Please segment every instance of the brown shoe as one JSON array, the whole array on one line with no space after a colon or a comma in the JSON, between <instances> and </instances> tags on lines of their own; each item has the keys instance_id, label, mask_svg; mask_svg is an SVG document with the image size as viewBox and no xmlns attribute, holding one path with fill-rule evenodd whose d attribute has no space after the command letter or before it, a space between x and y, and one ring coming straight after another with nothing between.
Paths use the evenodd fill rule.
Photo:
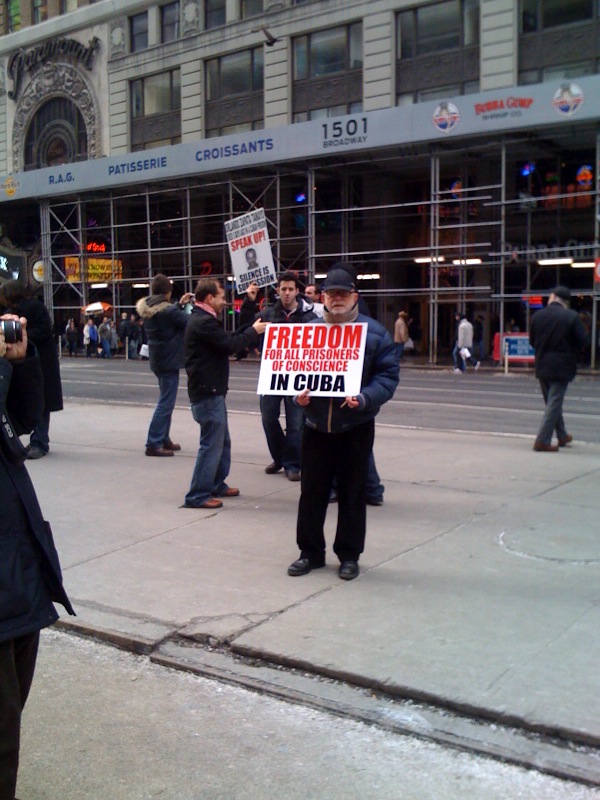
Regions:
<instances>
[{"instance_id":1,"label":"brown shoe","mask_svg":"<svg viewBox=\"0 0 600 800\"><path fill-rule=\"evenodd\" d=\"M559 448L558 445L548 445L543 443L536 439L536 440L533 446L533 450L540 452L558 452Z\"/></svg>"},{"instance_id":2,"label":"brown shoe","mask_svg":"<svg viewBox=\"0 0 600 800\"><path fill-rule=\"evenodd\" d=\"M571 434L567 434L564 438L558 440L558 443L560 447L564 447L573 441L573 437Z\"/></svg>"},{"instance_id":3,"label":"brown shoe","mask_svg":"<svg viewBox=\"0 0 600 800\"><path fill-rule=\"evenodd\" d=\"M182 450L181 449L181 445L177 443L170 442L168 443L162 444L164 449L173 451L173 452Z\"/></svg>"},{"instance_id":4,"label":"brown shoe","mask_svg":"<svg viewBox=\"0 0 600 800\"><path fill-rule=\"evenodd\" d=\"M240 495L240 491L238 488L230 487L218 496L223 497L236 497Z\"/></svg>"},{"instance_id":5,"label":"brown shoe","mask_svg":"<svg viewBox=\"0 0 600 800\"><path fill-rule=\"evenodd\" d=\"M170 450L163 447L146 447L145 456L164 457L173 457L174 453Z\"/></svg>"},{"instance_id":6,"label":"brown shoe","mask_svg":"<svg viewBox=\"0 0 600 800\"><path fill-rule=\"evenodd\" d=\"M214 509L222 507L223 505L222 501L217 498L210 498L198 507L206 509Z\"/></svg>"}]
</instances>

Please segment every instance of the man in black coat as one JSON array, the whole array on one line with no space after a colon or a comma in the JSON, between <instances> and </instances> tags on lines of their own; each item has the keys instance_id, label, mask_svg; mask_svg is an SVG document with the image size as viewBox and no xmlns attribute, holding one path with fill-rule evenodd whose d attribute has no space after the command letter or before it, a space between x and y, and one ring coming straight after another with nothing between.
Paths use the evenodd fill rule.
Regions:
<instances>
[{"instance_id":1,"label":"man in black coat","mask_svg":"<svg viewBox=\"0 0 600 800\"><path fill-rule=\"evenodd\" d=\"M577 313L569 308L571 297L570 291L565 286L557 286L550 295L548 305L534 315L531 322L530 343L535 350L535 360L536 376L539 380L546 406L544 416L533 447L534 451L549 452L556 452L573 440L572 435L567 433L563 418L562 407L568 384L575 377L578 353L588 345L588 337ZM558 445L552 445L552 435L556 430Z\"/></svg>"},{"instance_id":2,"label":"man in black coat","mask_svg":"<svg viewBox=\"0 0 600 800\"><path fill-rule=\"evenodd\" d=\"M23 317L23 340L9 345L0 329L0 648L0 800L13 800L17 778L21 716L34 674L40 630L54 623L58 616L52 602L60 602L70 614L74 613L63 587L59 562L48 523L43 518L34 489L24 465L26 454L17 436L31 431L42 413L44 402L42 373L39 360L32 347L27 347L26 321ZM12 315L5 315L2 319L19 319Z\"/></svg>"},{"instance_id":3,"label":"man in black coat","mask_svg":"<svg viewBox=\"0 0 600 800\"><path fill-rule=\"evenodd\" d=\"M231 447L225 398L228 390L229 368L229 356L258 343L259 335L263 334L267 323L257 320L250 327L241 332L233 334L224 330L219 318L226 305L224 288L217 280L204 279L198 282L195 292L195 304L185 334L185 364L188 377L188 390L193 417L200 426L200 444L190 487L184 502L184 507L214 509L223 506L221 498L239 496L239 490L226 484L231 462Z\"/></svg>"}]
</instances>

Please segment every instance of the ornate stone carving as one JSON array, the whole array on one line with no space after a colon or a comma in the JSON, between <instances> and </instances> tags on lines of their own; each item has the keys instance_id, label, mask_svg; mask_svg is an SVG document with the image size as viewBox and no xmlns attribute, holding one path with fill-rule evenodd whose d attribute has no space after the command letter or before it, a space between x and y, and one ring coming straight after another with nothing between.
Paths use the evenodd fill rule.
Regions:
<instances>
[{"instance_id":1,"label":"ornate stone carving","mask_svg":"<svg viewBox=\"0 0 600 800\"><path fill-rule=\"evenodd\" d=\"M109 58L119 57L125 55L127 51L127 18L119 18L110 22L109 37Z\"/></svg>"},{"instance_id":2,"label":"ornate stone carving","mask_svg":"<svg viewBox=\"0 0 600 800\"><path fill-rule=\"evenodd\" d=\"M27 132L36 113L43 104L54 97L66 97L74 103L82 114L86 129L89 159L93 159L101 156L101 129L98 103L93 88L84 75L68 64L58 63L45 63L33 74L29 83L23 91L16 106L12 135L13 171L18 172L23 170L24 149Z\"/></svg>"},{"instance_id":3,"label":"ornate stone carving","mask_svg":"<svg viewBox=\"0 0 600 800\"><path fill-rule=\"evenodd\" d=\"M200 30L201 16L201 12L199 0L186 0L183 6L182 23L182 32L183 36L190 34L196 33Z\"/></svg>"}]
</instances>

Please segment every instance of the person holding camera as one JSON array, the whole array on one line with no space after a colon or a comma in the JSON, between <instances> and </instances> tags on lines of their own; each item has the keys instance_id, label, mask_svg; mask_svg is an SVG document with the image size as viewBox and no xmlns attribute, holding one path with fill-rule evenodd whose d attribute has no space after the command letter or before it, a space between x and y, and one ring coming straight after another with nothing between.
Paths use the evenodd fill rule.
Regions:
<instances>
[{"instance_id":1,"label":"person holding camera","mask_svg":"<svg viewBox=\"0 0 600 800\"><path fill-rule=\"evenodd\" d=\"M44 406L43 383L40 361L27 339L27 320L13 315L2 315L0 321L0 516L0 800L14 800L17 779L21 717L34 674L40 630L54 623L58 617L53 602L59 602L72 615L73 610L62 584L61 570L50 527L44 519L32 484L25 466L26 452L17 437L31 431L41 416Z\"/></svg>"},{"instance_id":2,"label":"person holding camera","mask_svg":"<svg viewBox=\"0 0 600 800\"><path fill-rule=\"evenodd\" d=\"M53 323L46 308L23 283L17 280L12 280L5 283L0 289L0 303L7 311L27 319L27 328L29 340L35 347L39 356L43 375L43 387L44 407L42 416L32 433L27 453L28 459L38 459L47 455L50 449L49 431L50 423L50 414L63 409L62 387L57 348L53 333Z\"/></svg>"}]
</instances>

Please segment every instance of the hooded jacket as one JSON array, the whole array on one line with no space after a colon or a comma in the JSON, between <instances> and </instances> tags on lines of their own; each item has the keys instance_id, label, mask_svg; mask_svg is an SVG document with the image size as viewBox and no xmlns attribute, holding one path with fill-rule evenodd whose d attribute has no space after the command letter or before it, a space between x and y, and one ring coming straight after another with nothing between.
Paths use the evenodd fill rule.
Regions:
<instances>
[{"instance_id":1,"label":"hooded jacket","mask_svg":"<svg viewBox=\"0 0 600 800\"><path fill-rule=\"evenodd\" d=\"M307 426L325 433L336 433L343 432L373 419L377 414L383 404L392 398L399 380L399 367L395 347L389 334L382 325L370 317L358 314L356 321L368 324L360 394L357 396L360 404L355 410L343 405L345 398L335 397L311 397L309 405L303 407Z\"/></svg>"},{"instance_id":2,"label":"hooded jacket","mask_svg":"<svg viewBox=\"0 0 600 800\"><path fill-rule=\"evenodd\" d=\"M178 303L172 303L166 299L165 295L152 295L137 302L136 308L137 312L144 322L144 329L148 338L150 367L156 373L161 373L180 370L184 365L184 333L189 320L190 316L182 310Z\"/></svg>"},{"instance_id":3,"label":"hooded jacket","mask_svg":"<svg viewBox=\"0 0 600 800\"><path fill-rule=\"evenodd\" d=\"M58 616L52 602L60 602L70 614L74 612L62 585L61 570L50 527L44 519L32 484L25 465L15 460L13 453L3 438L0 442L0 573L0 643L30 634L54 623ZM16 435L30 432L41 416L42 404L42 375L38 357L28 357L16 363L0 357L0 417L10 416L9 425Z\"/></svg>"}]
</instances>

